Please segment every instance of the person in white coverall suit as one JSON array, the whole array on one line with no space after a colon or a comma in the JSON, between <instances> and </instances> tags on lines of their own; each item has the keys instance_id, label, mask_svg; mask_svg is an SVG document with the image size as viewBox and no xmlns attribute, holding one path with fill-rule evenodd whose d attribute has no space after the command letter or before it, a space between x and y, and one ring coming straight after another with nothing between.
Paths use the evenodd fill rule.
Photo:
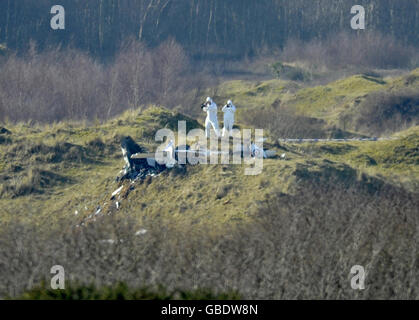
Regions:
<instances>
[{"instance_id":1,"label":"person in white coverall suit","mask_svg":"<svg viewBox=\"0 0 419 320\"><path fill-rule=\"evenodd\" d=\"M221 109L224 113L224 126L222 136L224 137L227 131L230 138L232 135L232 131L234 123L234 115L236 111L236 107L233 104L231 100L229 100L226 105Z\"/></svg>"},{"instance_id":2,"label":"person in white coverall suit","mask_svg":"<svg viewBox=\"0 0 419 320\"><path fill-rule=\"evenodd\" d=\"M207 113L207 115L205 123L205 133L207 138L211 137L210 136L210 130L212 126L218 138L219 136L219 128L218 124L217 111L218 111L217 106L210 97L208 97L205 104L205 107L202 107L203 111Z\"/></svg>"}]
</instances>

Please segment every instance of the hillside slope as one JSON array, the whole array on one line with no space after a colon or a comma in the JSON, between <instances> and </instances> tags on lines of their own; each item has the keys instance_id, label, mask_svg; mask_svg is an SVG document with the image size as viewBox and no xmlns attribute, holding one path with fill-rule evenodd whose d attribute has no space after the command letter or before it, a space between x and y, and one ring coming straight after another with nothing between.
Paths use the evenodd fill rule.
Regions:
<instances>
[{"instance_id":1,"label":"hillside slope","mask_svg":"<svg viewBox=\"0 0 419 320\"><path fill-rule=\"evenodd\" d=\"M419 98L417 92L419 92L419 68L398 77L381 76L375 72L355 75L332 82L326 85L311 87L299 82L280 80L272 80L255 82L236 80L222 83L216 88L208 90L207 94L212 94L215 100L224 102L231 98L238 107L237 117L240 123L264 129L274 135L274 138L308 138L364 136L387 136L406 129L419 123ZM283 123L291 121L294 126L309 126L308 130L282 130ZM375 112L376 118L372 119ZM410 109L410 113L405 112ZM301 122L295 120L299 118Z\"/></svg>"},{"instance_id":2,"label":"hillside slope","mask_svg":"<svg viewBox=\"0 0 419 320\"><path fill-rule=\"evenodd\" d=\"M419 163L419 127L412 122L396 125L378 141L355 141L304 143L285 143L277 139L295 134L336 136L361 136L355 125L347 131L333 125L346 108L383 108L376 104L365 104L369 94L386 90L397 94L417 84L416 71L397 79L369 79L362 76L351 77L317 88L304 88L292 82L273 80L261 83L230 82L216 99L233 96L240 111L238 126L265 128L268 134L264 146L286 156L264 160L261 174L247 177L243 171L249 165L185 165L134 181L116 182L116 177L124 164L119 144L121 137L128 135L151 152L160 144L154 141L155 132L162 127L177 130L178 119L186 121L188 130L203 127L201 122L161 107L150 107L125 113L106 123L60 123L49 125L4 123L0 132L0 274L0 297L15 296L48 278L51 265L62 264L71 280L91 287L92 282L97 288L123 282L134 288L167 288L168 292L209 288L213 293L234 292L247 299L344 299L419 298L419 276L412 271L417 270ZM365 292L351 290L347 276L354 264L366 266L369 281ZM385 101L408 101L406 114L414 120L415 96L409 94ZM366 112L362 118L380 127L386 122Z\"/></svg>"},{"instance_id":3,"label":"hillside slope","mask_svg":"<svg viewBox=\"0 0 419 320\"><path fill-rule=\"evenodd\" d=\"M224 225L251 221L265 200L277 192L292 194L298 186L298 178L303 167L306 173L333 170L345 180L348 174L352 182L360 181L362 175L366 176L377 190L384 184L405 187L413 192L417 190L419 179L418 153L419 127L415 127L394 136L394 140L373 142L324 143L288 144L272 143L267 145L279 153L286 153L286 159L265 159L262 174L255 176L245 176L244 171L246 165L201 165L169 170L156 177L137 182L121 204L118 211L122 214L132 216L136 221L153 220L157 215L179 223L186 221L210 226L213 231ZM0 170L1 188L1 221L21 220L40 226L48 226L67 219L78 221L90 216L100 207L110 203L111 193L120 186L114 181L123 164L122 155L119 148L119 138L124 135L131 135L137 142L151 150L159 146L153 140L153 134L159 126L175 128L176 120L183 117L162 109L153 108L139 113L131 112L111 122L100 125L84 127L68 124L60 124L49 127L35 127L20 125L7 127L12 133L6 136L1 144ZM189 118L188 128L200 127L198 123Z\"/></svg>"}]
</instances>

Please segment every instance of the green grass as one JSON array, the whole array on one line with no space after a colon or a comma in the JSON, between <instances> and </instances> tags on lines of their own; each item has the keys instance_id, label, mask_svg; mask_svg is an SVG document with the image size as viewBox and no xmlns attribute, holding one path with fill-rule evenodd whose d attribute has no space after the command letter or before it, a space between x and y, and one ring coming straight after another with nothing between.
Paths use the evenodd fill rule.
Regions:
<instances>
[{"instance_id":1,"label":"green grass","mask_svg":"<svg viewBox=\"0 0 419 320\"><path fill-rule=\"evenodd\" d=\"M124 135L131 135L134 139L147 147L152 148L152 139L146 131L150 129L144 125L152 111L156 120L150 123L155 126L164 126L167 119L171 120L167 115L173 115L170 111L161 109L161 119L156 113L156 109L152 108L144 113L132 112L130 116L124 115L119 119L108 123L87 127L82 124L70 123L64 123L47 126L18 124L10 127L12 132L12 143L0 145L1 183L0 190L2 196L0 201L4 210L0 214L2 221L18 217L27 220L35 220L42 224L46 220L54 222L73 213L77 208L86 206L92 210L100 198L113 187L114 179L123 165L119 144L120 137ZM32 181L30 174L36 170L42 170L54 173L63 177L62 181L52 181L47 185L43 185L38 181ZM6 190L12 185L13 181L20 181L23 189L25 184L32 184L33 190L15 194ZM18 166L22 169L13 173L12 166ZM69 147L63 148L67 143Z\"/></svg>"},{"instance_id":2,"label":"green grass","mask_svg":"<svg viewBox=\"0 0 419 320\"><path fill-rule=\"evenodd\" d=\"M290 99L295 92L302 87L298 82L274 79L261 82L256 82L237 80L224 82L217 87L213 96L214 100L221 105L226 103L229 98L238 106L236 117L239 121L243 118L242 116L248 109L267 108L280 103L280 101ZM210 95L213 93L209 91L205 94Z\"/></svg>"},{"instance_id":3,"label":"green grass","mask_svg":"<svg viewBox=\"0 0 419 320\"><path fill-rule=\"evenodd\" d=\"M409 74L398 78L394 80L391 84L390 89L395 90L405 88L419 88L419 68L417 68L409 73Z\"/></svg>"},{"instance_id":4,"label":"green grass","mask_svg":"<svg viewBox=\"0 0 419 320\"><path fill-rule=\"evenodd\" d=\"M155 150L154 133L161 128L177 130L177 120L186 120L188 130L203 126L195 120L163 108L151 107L144 110L131 110L108 122L92 124L78 123L58 123L50 125L26 124L4 124L13 133L8 137L9 141L0 144L0 219L5 223L16 219L25 221L40 227L59 226L62 220L78 221L94 212L96 207L110 204L110 194L119 186L114 180L123 165L119 144L120 136L129 135L136 141L150 150ZM134 187L127 199L122 202L119 214L132 217L138 221L152 220L156 217L168 219L180 227L184 223L192 223L207 226L209 230L222 230L224 225L251 222L261 203L276 191L287 193L294 192L301 166L307 166L315 170L324 170L324 160L331 161L334 167L344 164L355 170L355 175L364 174L382 179L387 183L404 186L416 192L419 179L417 146L419 140L418 127L394 135L395 140L374 142L328 143L284 145L284 149L273 141L272 147L280 153L287 149L287 160L271 159L264 161L264 171L258 176L244 176L245 165L226 166L222 165L188 166L185 172L181 170L171 170ZM238 125L249 126L240 122L240 113L250 109L269 107L279 99L301 113L335 122L339 114L370 92L398 85L413 75L419 74L416 70L401 78L384 80L360 75L337 81L325 86L301 89L298 83L280 80L259 82L231 81L223 84L217 91L218 100L232 98L239 108Z\"/></svg>"},{"instance_id":5,"label":"green grass","mask_svg":"<svg viewBox=\"0 0 419 320\"><path fill-rule=\"evenodd\" d=\"M13 179L20 177L24 178L34 170L44 170L59 175L60 180L51 180L48 185L32 179L24 180L34 188L24 192L15 194L4 190L0 202L1 207L0 218L5 222L17 219L30 222L37 226L57 225L62 219L73 219L77 210L80 218L91 214L97 206L109 200L110 195L118 186L114 179L123 165L117 137L124 134L130 134L137 141L153 150L157 145L150 142L150 136L141 136L150 129L145 125L158 123L163 124L168 111L162 110L160 119L156 109L152 109L126 122L124 117L102 125L89 127L79 127L73 124L48 126L43 129L20 125L10 127L13 133L13 141L11 145L2 145L0 161L22 166L22 170L18 172L3 171L1 176ZM188 166L186 174L177 174L175 170L163 173L161 177L154 178L151 183L138 185L131 193L129 200L122 204L121 211L139 220L148 219L158 216L169 218L180 224L186 219L201 224L209 225L215 228L226 223L235 223L249 220L250 213L257 211L257 203L262 200L274 190L280 188L285 192L288 186L289 175L292 171L293 161L283 162L276 160L266 160L262 174L258 176L244 176L245 165L226 166L220 165ZM79 150L78 157L69 157L68 153L73 149ZM57 148L65 142L73 145L67 149ZM2 182L3 187L10 185L10 180ZM64 154L59 158L55 152L61 150ZM103 143L105 148L96 148ZM21 150L24 145L31 146ZM156 117L151 121L150 116Z\"/></svg>"},{"instance_id":6,"label":"green grass","mask_svg":"<svg viewBox=\"0 0 419 320\"><path fill-rule=\"evenodd\" d=\"M378 176L395 185L402 185L411 191L416 192L419 185L419 125L406 131L395 134L392 140L373 142L357 142L304 144L299 146L299 150L303 150L315 158L325 159L339 163L344 163L362 172L372 176Z\"/></svg>"},{"instance_id":7,"label":"green grass","mask_svg":"<svg viewBox=\"0 0 419 320\"><path fill-rule=\"evenodd\" d=\"M328 187L332 191L319 201L322 205L308 216L319 217L320 233L310 225L308 234L323 234L341 224L347 214L330 216L326 204L339 186L342 195L353 187L362 194L372 194L385 188L405 188L413 198L419 189L419 125L396 133L388 141L364 142L284 144L276 142L272 136L265 145L279 153L286 153L286 161L278 158L264 160L262 174L254 176L246 176L243 171L249 165L198 165L164 171L161 175L134 183L124 180L121 199L111 199L111 195L121 184L114 180L124 164L119 145L121 136L130 135L137 142L152 151L157 147L154 136L158 129L167 128L177 131L177 120L186 120L188 130L203 126L197 121L161 107L151 107L141 110L131 110L110 121L93 124L66 122L44 125L30 123L4 124L12 133L0 141L0 226L6 230L8 226L29 226L44 236L58 232L65 239L93 230L103 227L107 237L120 239L107 225L110 221L127 235L133 236L138 228L143 227L158 235L157 243L175 241L173 249L180 234L189 240L227 239L236 230L255 230L249 227L261 222L269 204L276 203L278 207L268 207L276 224L272 230L275 234L288 221L306 221L298 216L305 203L306 185ZM219 87L217 102L232 98L239 108L238 123L239 127L250 127L250 123L243 123L240 114L264 108L276 108L280 103L293 108L299 113L327 121L329 125L338 124L337 118L344 112L354 112L365 95L378 90L397 90L417 85L418 69L408 75L395 79L383 79L355 76L313 88L302 88L300 84L281 80L258 82L230 81ZM219 293L204 289L168 291L162 288L132 288L122 283L109 286L69 283L65 290L49 290L44 283L22 294L19 299L64 299L68 300L121 299L234 299L241 297L235 292ZM303 255L300 265L315 263L317 254L316 248ZM290 238L297 247L304 247L305 232L296 235L290 230ZM105 215L103 222L89 218L99 205ZM249 246L242 261L253 260L255 254ZM205 250L199 243L197 252L203 251L210 254L214 246L210 243ZM331 229L322 220L327 212L327 220L336 219ZM409 233L403 230L393 232L398 238L402 233L410 243ZM75 228L87 218L88 228ZM292 201L299 201L302 205L287 207ZM115 201L121 202L119 210L115 209ZM266 237L267 248L273 245ZM124 229L124 222L132 229ZM328 242L321 236L321 244ZM195 249L181 247L186 251ZM156 242L150 244L154 250ZM371 226L377 225L372 219Z\"/></svg>"},{"instance_id":8,"label":"green grass","mask_svg":"<svg viewBox=\"0 0 419 320\"><path fill-rule=\"evenodd\" d=\"M255 109L275 107L282 105L294 110L297 114L324 120L331 126L340 126L339 117L345 113L352 114L358 111L357 107L369 93L385 90L398 90L408 88L419 88L419 69L416 69L398 78L381 78L363 74L347 77L322 86L310 87L297 82L276 79L258 82L236 80L224 82L212 90L208 90L207 94L215 93L214 100L223 102L231 98L238 108L237 117L239 121L243 120L242 115L250 109ZM355 128L345 128L345 130L352 130Z\"/></svg>"},{"instance_id":9,"label":"green grass","mask_svg":"<svg viewBox=\"0 0 419 320\"><path fill-rule=\"evenodd\" d=\"M299 114L323 119L335 124L338 115L345 109L349 107L368 93L385 88L386 84L383 80L362 75L357 75L345 79L334 82L326 86L321 86L300 90L289 102L297 111Z\"/></svg>"}]
</instances>

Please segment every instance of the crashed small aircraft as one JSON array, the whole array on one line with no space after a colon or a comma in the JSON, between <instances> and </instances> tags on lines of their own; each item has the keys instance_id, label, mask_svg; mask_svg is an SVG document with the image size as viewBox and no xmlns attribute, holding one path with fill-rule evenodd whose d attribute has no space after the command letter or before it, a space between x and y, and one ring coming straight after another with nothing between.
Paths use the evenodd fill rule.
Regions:
<instances>
[{"instance_id":1,"label":"crashed small aircraft","mask_svg":"<svg viewBox=\"0 0 419 320\"><path fill-rule=\"evenodd\" d=\"M167 169L171 169L177 164L186 164L187 153L193 154L196 159L201 159L196 163L207 163L207 158L216 155L235 155L243 158L247 157L264 159L268 158L272 158L276 156L275 150L265 150L252 143L246 146L242 145L238 146L238 150L232 152L226 151L210 150L205 147L197 145L193 147L186 145L176 146L172 139L165 148L160 152L151 153L138 145L130 136L121 139L121 149L125 161L125 165L122 171L122 177L118 180L129 179L133 180L138 177L142 178L148 175L155 175ZM184 161L179 162L180 158Z\"/></svg>"}]
</instances>

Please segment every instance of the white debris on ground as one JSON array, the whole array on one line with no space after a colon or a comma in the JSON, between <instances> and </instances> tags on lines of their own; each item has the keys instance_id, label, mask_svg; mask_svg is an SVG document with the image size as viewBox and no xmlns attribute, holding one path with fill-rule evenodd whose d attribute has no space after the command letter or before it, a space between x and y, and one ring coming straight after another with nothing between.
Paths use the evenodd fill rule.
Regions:
<instances>
[{"instance_id":1,"label":"white debris on ground","mask_svg":"<svg viewBox=\"0 0 419 320\"><path fill-rule=\"evenodd\" d=\"M105 243L110 244L114 244L115 242L115 240L111 239L106 239L104 240L99 240L99 243L103 243L107 244Z\"/></svg>"},{"instance_id":2,"label":"white debris on ground","mask_svg":"<svg viewBox=\"0 0 419 320\"><path fill-rule=\"evenodd\" d=\"M145 235L148 231L145 229L141 229L139 230L134 234L137 236Z\"/></svg>"},{"instance_id":3,"label":"white debris on ground","mask_svg":"<svg viewBox=\"0 0 419 320\"><path fill-rule=\"evenodd\" d=\"M280 158L284 160L286 159L286 153L282 153L284 154L281 154Z\"/></svg>"},{"instance_id":4,"label":"white debris on ground","mask_svg":"<svg viewBox=\"0 0 419 320\"><path fill-rule=\"evenodd\" d=\"M108 206L106 201L102 206L98 206L95 211L81 221L76 227L84 226L91 222L93 222L105 215L112 215L115 211L121 209L121 202L128 196L129 192L135 189L135 185L149 178L155 178L160 176L164 170L173 168L177 163L179 155L185 153L194 153L203 156L210 156L215 153L218 154L230 154L228 152L208 150L205 148L198 147L191 150L189 145L175 147L174 141L171 141L163 151L170 155L165 165L160 165L155 159L151 157L149 153L144 153L145 149L139 146L128 136L121 145L124 159L126 164L122 172L123 176L118 176L116 180L121 185L114 191L113 191L110 198L111 206ZM272 158L276 156L276 151L272 150L265 150L253 143L248 146L251 156L255 157ZM147 233L147 229L140 229L134 235L139 236ZM243 157L245 145L242 145L240 153ZM282 159L285 159L285 154L283 154ZM84 210L88 211L87 205ZM75 215L80 214L77 210ZM264 139L257 140L263 142ZM110 242L110 240L102 240Z\"/></svg>"},{"instance_id":5,"label":"white debris on ground","mask_svg":"<svg viewBox=\"0 0 419 320\"><path fill-rule=\"evenodd\" d=\"M112 193L112 197L114 197L120 193L122 191L123 187L122 185L121 187L116 190Z\"/></svg>"},{"instance_id":6,"label":"white debris on ground","mask_svg":"<svg viewBox=\"0 0 419 320\"><path fill-rule=\"evenodd\" d=\"M109 239L102 239L104 240L99 240L99 243L105 244L109 244L114 245L112 244L122 243L124 242L123 239L121 239L118 241L119 240Z\"/></svg>"}]
</instances>

